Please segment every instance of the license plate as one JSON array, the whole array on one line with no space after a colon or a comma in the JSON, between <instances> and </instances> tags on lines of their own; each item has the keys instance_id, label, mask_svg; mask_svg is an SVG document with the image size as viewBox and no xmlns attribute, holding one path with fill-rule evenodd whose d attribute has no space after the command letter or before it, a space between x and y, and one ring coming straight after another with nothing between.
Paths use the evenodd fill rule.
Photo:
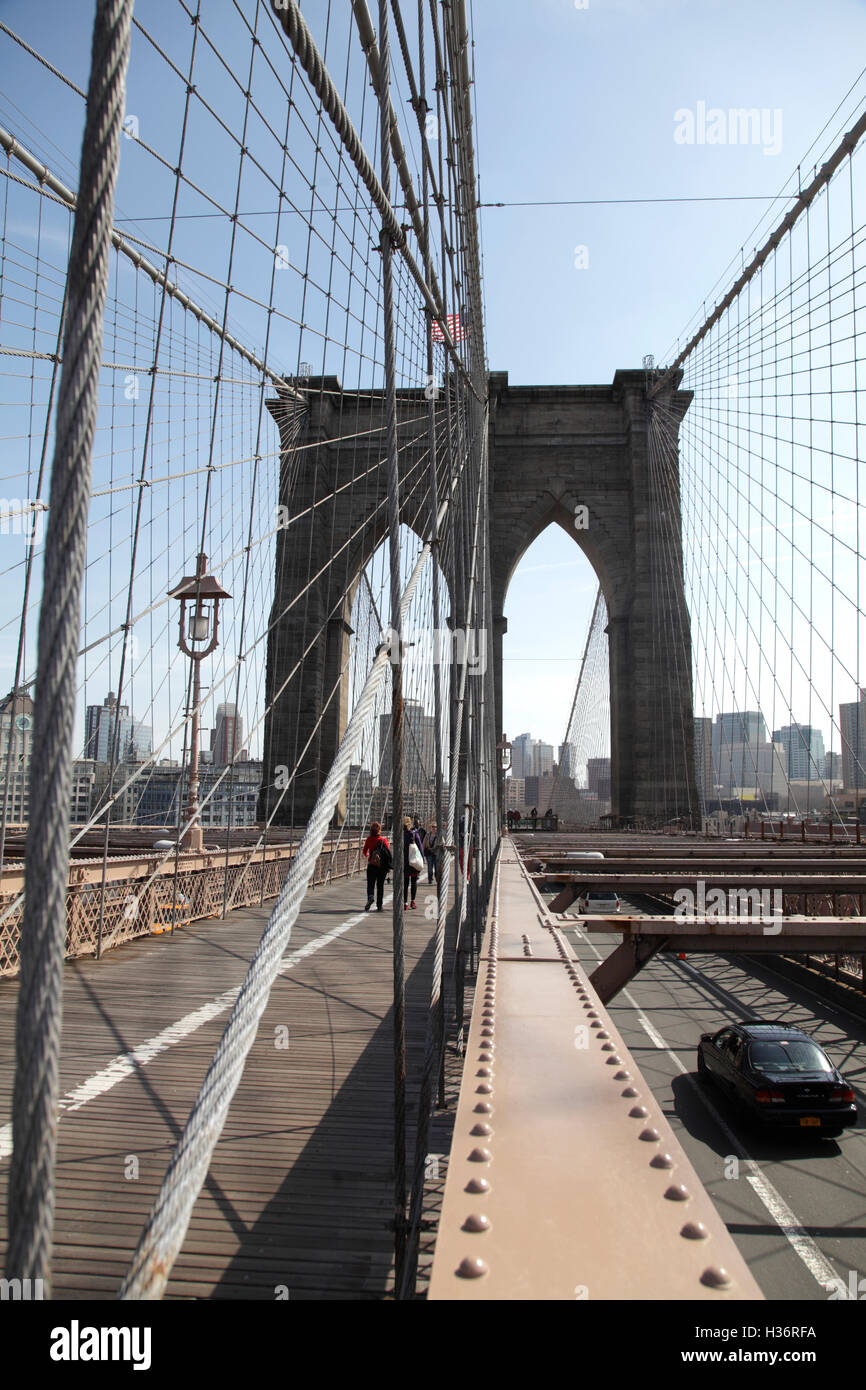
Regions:
<instances>
[{"instance_id":1,"label":"license plate","mask_svg":"<svg viewBox=\"0 0 866 1390\"><path fill-rule=\"evenodd\" d=\"M820 1118L814 1117L804 1117L800 1119L800 1125L806 1127L820 1127L821 1122Z\"/></svg>"}]
</instances>

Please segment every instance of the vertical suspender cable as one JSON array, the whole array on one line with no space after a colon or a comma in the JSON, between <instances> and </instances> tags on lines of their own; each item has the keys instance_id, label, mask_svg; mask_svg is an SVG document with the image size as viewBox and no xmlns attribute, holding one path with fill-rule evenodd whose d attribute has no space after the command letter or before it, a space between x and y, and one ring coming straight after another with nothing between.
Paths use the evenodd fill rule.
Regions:
<instances>
[{"instance_id":1,"label":"vertical suspender cable","mask_svg":"<svg viewBox=\"0 0 866 1390\"><path fill-rule=\"evenodd\" d=\"M68 307L59 395L40 617L31 786L31 815L26 854L27 891L21 937L21 982L17 1018L13 1129L15 1143L9 1181L9 1242L6 1271L10 1277L49 1279L54 1203L53 1181L62 1003L62 966L65 950L71 774L81 600L91 486L91 454L96 421L115 188L134 0L97 0L86 120L82 147L80 185L68 271Z\"/></svg>"},{"instance_id":2,"label":"vertical suspender cable","mask_svg":"<svg viewBox=\"0 0 866 1390\"><path fill-rule=\"evenodd\" d=\"M396 412L395 353L392 248L391 234L383 218L381 237L383 285L383 312L391 617L392 641L392 778L393 926L394 1170L395 1290L401 1288L406 1246L406 1137L405 978L403 895L404 891L402 782L403 760L402 631L400 597L399 487ZM387 0L379 0L380 47L380 72L379 93L381 168L382 187L389 193L391 188L390 71Z\"/></svg>"},{"instance_id":3,"label":"vertical suspender cable","mask_svg":"<svg viewBox=\"0 0 866 1390\"><path fill-rule=\"evenodd\" d=\"M443 794L441 672L442 652L440 618L438 509L438 473L432 333L432 318L428 312L426 324L426 356L431 502L431 546L433 557L432 589L434 637L435 804L438 845L436 855L437 877L437 924L435 933L431 992L425 1036L425 1054L420 1086L407 1235L407 1246L402 1282L397 1285L397 1297L405 1299L413 1297L417 1272L418 1246L430 1117L433 1105L434 1080L440 1069L444 1036L444 994L442 989L447 900L447 881L443 876L443 841L442 800ZM424 23L423 0L418 0L420 97L416 111L422 145L426 153L426 93L424 59ZM429 282L432 267L428 199L428 162L425 158L422 169L422 197L424 221L424 272Z\"/></svg>"}]
</instances>

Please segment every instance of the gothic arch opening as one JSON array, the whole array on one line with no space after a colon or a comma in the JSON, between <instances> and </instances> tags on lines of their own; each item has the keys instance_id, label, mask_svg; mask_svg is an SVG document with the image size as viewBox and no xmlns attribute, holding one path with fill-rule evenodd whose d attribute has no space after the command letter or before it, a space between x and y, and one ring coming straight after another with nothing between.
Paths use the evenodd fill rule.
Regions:
<instances>
[{"instance_id":1,"label":"gothic arch opening","mask_svg":"<svg viewBox=\"0 0 866 1390\"><path fill-rule=\"evenodd\" d=\"M503 725L512 744L512 769L504 788L505 810L553 812L570 824L593 824L610 811L610 702L605 603L599 596L599 577L574 533L555 518L542 526L520 555L510 575L505 598L507 629L503 638Z\"/></svg>"}]
</instances>

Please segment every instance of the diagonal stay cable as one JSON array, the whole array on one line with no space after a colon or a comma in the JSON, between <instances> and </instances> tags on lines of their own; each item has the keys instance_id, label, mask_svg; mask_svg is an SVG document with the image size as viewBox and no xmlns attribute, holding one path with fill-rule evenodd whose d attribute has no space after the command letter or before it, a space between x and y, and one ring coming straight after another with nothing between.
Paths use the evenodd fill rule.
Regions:
<instances>
[{"instance_id":1,"label":"diagonal stay cable","mask_svg":"<svg viewBox=\"0 0 866 1390\"><path fill-rule=\"evenodd\" d=\"M389 648L383 645L376 657L295 856L289 874L260 941L150 1213L118 1296L123 1299L159 1299L184 1240L194 1205L205 1178L260 1021L325 838L336 805L354 758L369 714L373 708L390 659ZM431 547L424 546L401 599L401 616L404 620Z\"/></svg>"}]
</instances>

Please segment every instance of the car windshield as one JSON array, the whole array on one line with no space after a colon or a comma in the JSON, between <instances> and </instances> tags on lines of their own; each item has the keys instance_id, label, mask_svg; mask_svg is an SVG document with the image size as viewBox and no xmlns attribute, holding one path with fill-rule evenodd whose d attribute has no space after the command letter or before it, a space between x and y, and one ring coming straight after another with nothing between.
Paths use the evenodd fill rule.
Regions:
<instances>
[{"instance_id":1,"label":"car windshield","mask_svg":"<svg viewBox=\"0 0 866 1390\"><path fill-rule=\"evenodd\" d=\"M796 1073L817 1071L826 1072L832 1071L831 1064L818 1045L808 1040L786 1039L752 1043L750 1050L750 1061L754 1067L767 1071Z\"/></svg>"}]
</instances>

